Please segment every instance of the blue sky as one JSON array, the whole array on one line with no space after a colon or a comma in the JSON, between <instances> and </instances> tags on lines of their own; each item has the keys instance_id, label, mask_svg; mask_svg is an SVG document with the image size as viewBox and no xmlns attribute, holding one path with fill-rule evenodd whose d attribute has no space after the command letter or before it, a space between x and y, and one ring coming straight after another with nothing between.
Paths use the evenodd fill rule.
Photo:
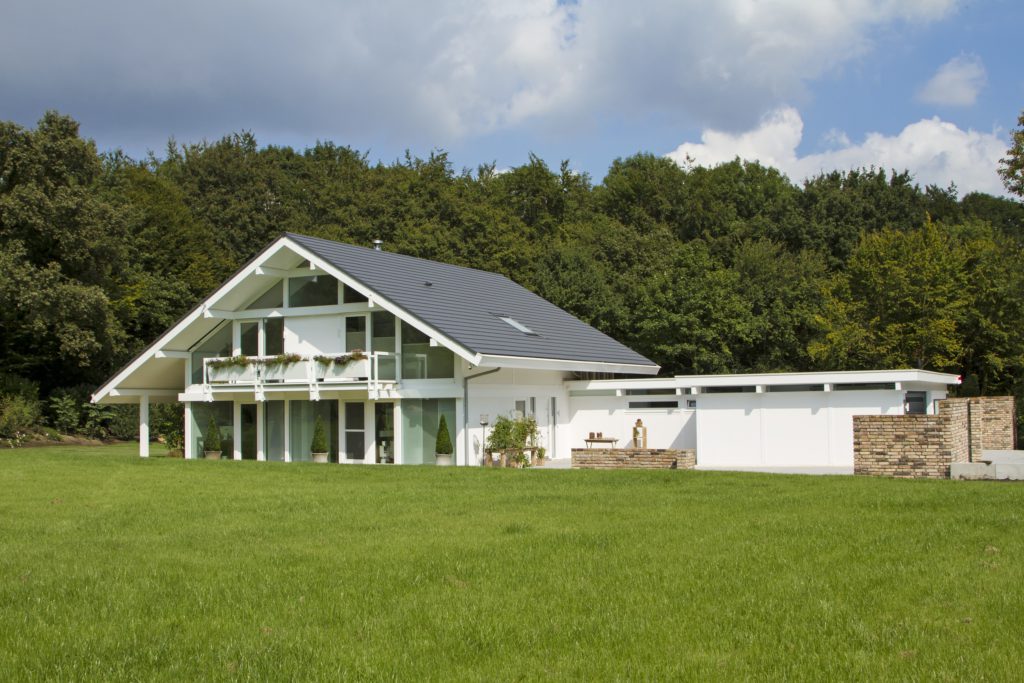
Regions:
<instances>
[{"instance_id":1,"label":"blue sky","mask_svg":"<svg viewBox=\"0 0 1024 683\"><path fill-rule=\"evenodd\" d=\"M822 170L869 165L910 169L921 183L956 184L963 191L1003 192L995 171L1024 102L1024 73L1019 44L1024 2L958 2L954 0L652 0L640 2L529 0L437 0L427 3L386 0L360 4L318 0L280 2L101 0L93 1L8 0L0 34L0 118L30 126L50 107L74 116L102 150L120 147L136 158L151 150L161 153L170 135L183 142L213 139L234 131L252 130L261 143L304 147L320 139L346 144L385 161L444 148L459 169L493 161L502 169L522 163L532 151L555 166L564 158L599 181L614 158L646 151L689 163L713 164L738 156L777 166L797 181Z\"/></svg>"}]
</instances>

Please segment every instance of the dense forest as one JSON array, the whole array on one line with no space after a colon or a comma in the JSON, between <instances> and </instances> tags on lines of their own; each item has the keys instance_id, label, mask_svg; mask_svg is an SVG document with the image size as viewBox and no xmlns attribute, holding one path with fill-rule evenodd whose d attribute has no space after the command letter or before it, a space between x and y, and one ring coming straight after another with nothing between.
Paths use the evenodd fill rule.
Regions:
<instances>
[{"instance_id":1,"label":"dense forest","mask_svg":"<svg viewBox=\"0 0 1024 683\"><path fill-rule=\"evenodd\" d=\"M137 161L119 152L99 153L72 118L50 112L32 129L0 122L0 435L13 443L37 424L64 432L127 435L136 427L128 415L84 403L95 387L284 230L360 244L379 238L392 251L500 272L661 364L664 374L920 367L964 375L963 393L1024 395L1024 203L974 192L960 197L956 187L919 186L908 172L874 169L825 173L797 185L774 169L737 160L714 168L686 167L647 153L613 161L601 183L574 171L569 160L554 169L537 157L505 172L490 164L456 171L443 152L375 164L357 150L327 142L302 150L260 145L249 132L189 146L170 141L164 154ZM1011 149L1002 167L1009 191L1019 194L1023 153Z\"/></svg>"}]
</instances>

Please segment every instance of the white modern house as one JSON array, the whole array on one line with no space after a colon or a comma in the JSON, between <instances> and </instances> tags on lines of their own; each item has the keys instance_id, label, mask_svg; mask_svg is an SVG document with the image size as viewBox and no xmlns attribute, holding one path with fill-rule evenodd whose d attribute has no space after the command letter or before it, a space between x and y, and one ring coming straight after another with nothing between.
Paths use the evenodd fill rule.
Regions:
<instances>
[{"instance_id":1,"label":"white modern house","mask_svg":"<svg viewBox=\"0 0 1024 683\"><path fill-rule=\"evenodd\" d=\"M441 415L449 426L458 465L480 465L487 427L498 415L529 414L537 420L542 444L551 458L565 459L592 434L601 434L606 445L628 448L637 419L647 428L649 448L695 449L698 469L793 469L853 472L853 415L931 414L958 376L917 370L657 377L659 366L505 277L487 272L295 234L284 234L104 384L92 397L96 403L138 403L140 407L140 456L149 455L148 413L151 402L179 401L185 404L185 457L203 458L205 435L212 421L220 434L226 458L293 462L310 460L312 435L317 418L328 428L331 462L369 464L431 464ZM578 379L593 375L623 379Z\"/></svg>"},{"instance_id":2,"label":"white modern house","mask_svg":"<svg viewBox=\"0 0 1024 683\"><path fill-rule=\"evenodd\" d=\"M188 459L203 457L203 437L212 418L222 436L222 450L235 459L308 461L316 416L328 427L332 462L431 464L440 416L446 416L459 465L480 464L486 421L515 411L536 416L543 445L552 456L568 457L571 439L566 381L580 372L655 375L659 366L501 275L301 235L287 234L276 240L108 381L92 397L96 403L138 403L140 407L140 455L149 455L148 412L151 401L182 401L185 406L185 454Z\"/></svg>"}]
</instances>

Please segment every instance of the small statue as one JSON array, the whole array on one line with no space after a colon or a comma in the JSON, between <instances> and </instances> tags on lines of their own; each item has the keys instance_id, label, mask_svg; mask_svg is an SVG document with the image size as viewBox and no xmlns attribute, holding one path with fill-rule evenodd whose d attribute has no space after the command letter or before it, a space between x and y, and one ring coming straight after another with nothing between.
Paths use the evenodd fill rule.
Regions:
<instances>
[{"instance_id":1,"label":"small statue","mask_svg":"<svg viewBox=\"0 0 1024 683\"><path fill-rule=\"evenodd\" d=\"M647 447L647 428L643 425L642 420L638 418L632 430L633 442L633 448L646 449Z\"/></svg>"}]
</instances>

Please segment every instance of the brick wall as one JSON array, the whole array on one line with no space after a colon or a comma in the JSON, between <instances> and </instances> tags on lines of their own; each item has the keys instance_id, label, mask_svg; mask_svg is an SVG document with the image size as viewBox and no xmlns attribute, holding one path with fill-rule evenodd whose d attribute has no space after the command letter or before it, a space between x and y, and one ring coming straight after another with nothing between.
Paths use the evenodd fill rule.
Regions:
<instances>
[{"instance_id":1,"label":"brick wall","mask_svg":"<svg viewBox=\"0 0 1024 683\"><path fill-rule=\"evenodd\" d=\"M691 449L676 450L666 449L572 449L572 467L580 469L670 469L674 461L679 469L693 469L696 463L695 450Z\"/></svg>"},{"instance_id":2,"label":"brick wall","mask_svg":"<svg viewBox=\"0 0 1024 683\"><path fill-rule=\"evenodd\" d=\"M949 478L949 463L980 459L982 449L997 449L1012 448L1014 436L1014 406L1012 397L981 397L940 400L938 415L853 416L854 449L854 474L918 478Z\"/></svg>"},{"instance_id":3,"label":"brick wall","mask_svg":"<svg viewBox=\"0 0 1024 683\"><path fill-rule=\"evenodd\" d=\"M1011 450L1015 448L1016 440L1016 421L1014 396L999 396L997 397L979 397L970 399L971 421L971 446L974 459L981 459L981 450Z\"/></svg>"}]
</instances>

